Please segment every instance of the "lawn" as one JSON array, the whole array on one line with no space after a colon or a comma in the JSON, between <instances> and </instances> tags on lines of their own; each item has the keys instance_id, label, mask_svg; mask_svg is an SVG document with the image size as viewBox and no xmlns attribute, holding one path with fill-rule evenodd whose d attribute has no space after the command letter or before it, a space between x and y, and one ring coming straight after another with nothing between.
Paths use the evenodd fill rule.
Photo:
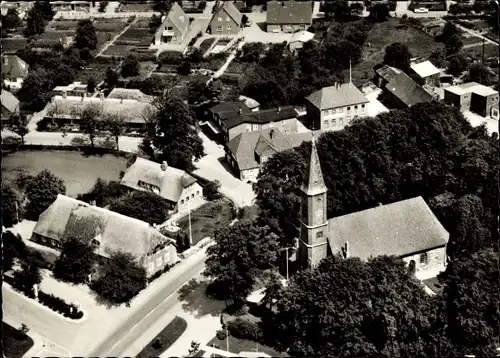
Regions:
<instances>
[{"instance_id":1,"label":"lawn","mask_svg":"<svg viewBox=\"0 0 500 358\"><path fill-rule=\"evenodd\" d=\"M187 322L183 319L177 316L136 356L138 357L158 357L162 353L168 349L185 331L187 327Z\"/></svg>"},{"instance_id":2,"label":"lawn","mask_svg":"<svg viewBox=\"0 0 500 358\"><path fill-rule=\"evenodd\" d=\"M392 18L387 21L382 23L376 23L369 34L366 44L370 43L370 46L365 46L363 52L363 59L353 69L352 77L353 81L356 85L361 85L372 79L374 74L373 67L382 62L385 52L385 48L391 44L397 42L406 44L414 56L420 56L426 58L434 51L443 45L438 43L430 36L419 30L407 25L400 25L399 20Z\"/></svg>"},{"instance_id":3,"label":"lawn","mask_svg":"<svg viewBox=\"0 0 500 358\"><path fill-rule=\"evenodd\" d=\"M25 355L34 344L33 340L28 336L7 324L2 322L3 333L2 340L3 338L4 357L21 357Z\"/></svg>"},{"instance_id":4,"label":"lawn","mask_svg":"<svg viewBox=\"0 0 500 358\"><path fill-rule=\"evenodd\" d=\"M249 340L236 338L232 336L229 336L229 351L235 354L239 354L241 352L256 352L256 351L265 353L273 357L290 357L286 352L281 353L268 346L263 345L257 342ZM226 339L220 340L215 336L210 342L208 342L207 346L213 346L217 347L222 350L226 350Z\"/></svg>"},{"instance_id":5,"label":"lawn","mask_svg":"<svg viewBox=\"0 0 500 358\"><path fill-rule=\"evenodd\" d=\"M485 43L484 48L484 58L487 59L493 57L499 58L499 47L500 46L489 43ZM482 57L483 46L481 45L477 45L479 46L476 46L464 49L464 52L474 60L476 60L480 61Z\"/></svg>"},{"instance_id":6,"label":"lawn","mask_svg":"<svg viewBox=\"0 0 500 358\"><path fill-rule=\"evenodd\" d=\"M205 204L191 213L191 227L193 243L194 245L206 237L212 237L217 230L224 227L227 227L233 219L233 214L232 203L228 200L224 199L216 202L210 202ZM189 221L188 216L186 216L177 222L179 227L187 233L189 229Z\"/></svg>"},{"instance_id":7,"label":"lawn","mask_svg":"<svg viewBox=\"0 0 500 358\"><path fill-rule=\"evenodd\" d=\"M119 180L119 176L121 171L125 170L127 159L110 155L84 157L80 152L74 151L19 151L8 154L4 153L2 163L2 181L8 185L13 184L20 173L35 175L44 169L47 169L64 180L67 191L67 195L74 197L80 193L87 192L94 184L97 178L100 177L105 180Z\"/></svg>"}]
</instances>

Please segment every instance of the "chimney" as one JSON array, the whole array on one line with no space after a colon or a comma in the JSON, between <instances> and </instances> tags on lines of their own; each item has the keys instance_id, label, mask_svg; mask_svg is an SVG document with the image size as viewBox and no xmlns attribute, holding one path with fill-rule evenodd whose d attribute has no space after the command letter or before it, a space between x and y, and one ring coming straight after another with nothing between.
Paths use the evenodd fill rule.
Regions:
<instances>
[{"instance_id":1,"label":"chimney","mask_svg":"<svg viewBox=\"0 0 500 358\"><path fill-rule=\"evenodd\" d=\"M349 256L349 248L347 240L344 245L344 247L342 247L342 251L344 258L348 258Z\"/></svg>"},{"instance_id":2,"label":"chimney","mask_svg":"<svg viewBox=\"0 0 500 358\"><path fill-rule=\"evenodd\" d=\"M269 135L271 140L273 138L274 130L275 129L271 129Z\"/></svg>"},{"instance_id":3,"label":"chimney","mask_svg":"<svg viewBox=\"0 0 500 358\"><path fill-rule=\"evenodd\" d=\"M100 100L104 100L104 93L100 92L102 93L99 94Z\"/></svg>"},{"instance_id":4,"label":"chimney","mask_svg":"<svg viewBox=\"0 0 500 358\"><path fill-rule=\"evenodd\" d=\"M279 105L277 108L277 113L280 113L281 112L281 108Z\"/></svg>"},{"instance_id":5,"label":"chimney","mask_svg":"<svg viewBox=\"0 0 500 358\"><path fill-rule=\"evenodd\" d=\"M162 171L166 171L167 167L168 169L168 165L167 161L162 161L161 168Z\"/></svg>"},{"instance_id":6,"label":"chimney","mask_svg":"<svg viewBox=\"0 0 500 358\"><path fill-rule=\"evenodd\" d=\"M242 107L238 108L238 114L241 115L242 113L242 108L240 108Z\"/></svg>"}]
</instances>

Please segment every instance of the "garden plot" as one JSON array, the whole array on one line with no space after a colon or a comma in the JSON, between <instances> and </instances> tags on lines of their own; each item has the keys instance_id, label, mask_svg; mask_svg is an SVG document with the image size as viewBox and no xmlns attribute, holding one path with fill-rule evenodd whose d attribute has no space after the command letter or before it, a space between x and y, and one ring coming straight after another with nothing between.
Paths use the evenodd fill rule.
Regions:
<instances>
[{"instance_id":1,"label":"garden plot","mask_svg":"<svg viewBox=\"0 0 500 358\"><path fill-rule=\"evenodd\" d=\"M211 54L215 54L223 52L226 50L229 44L232 40L233 39L221 39L217 41L217 42L210 52Z\"/></svg>"},{"instance_id":2,"label":"garden plot","mask_svg":"<svg viewBox=\"0 0 500 358\"><path fill-rule=\"evenodd\" d=\"M15 38L17 39L11 38L7 38L5 39L1 39L1 44L2 52L9 53L15 52L24 48L27 44L27 40L24 38Z\"/></svg>"}]
</instances>

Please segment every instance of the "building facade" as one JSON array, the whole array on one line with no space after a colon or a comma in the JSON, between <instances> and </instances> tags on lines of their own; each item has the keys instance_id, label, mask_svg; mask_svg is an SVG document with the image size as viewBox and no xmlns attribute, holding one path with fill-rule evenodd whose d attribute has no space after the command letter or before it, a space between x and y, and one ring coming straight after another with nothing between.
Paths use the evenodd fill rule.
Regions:
<instances>
[{"instance_id":1,"label":"building facade","mask_svg":"<svg viewBox=\"0 0 500 358\"><path fill-rule=\"evenodd\" d=\"M415 73L417 77L420 81L422 85L424 84L433 87L440 87L441 85L440 74L440 70L435 67L430 61L426 61L420 63L411 65L411 70Z\"/></svg>"},{"instance_id":2,"label":"building facade","mask_svg":"<svg viewBox=\"0 0 500 358\"><path fill-rule=\"evenodd\" d=\"M216 9L212 18L209 24L209 32L213 35L236 35L240 32L242 24L242 15L238 9L235 6L232 1L223 1L220 6Z\"/></svg>"},{"instance_id":3,"label":"building facade","mask_svg":"<svg viewBox=\"0 0 500 358\"><path fill-rule=\"evenodd\" d=\"M498 104L499 96L498 92L488 87L474 82L464 84L445 88L444 93L444 101L448 104L460 108L461 111L472 111L484 117L498 118Z\"/></svg>"},{"instance_id":4,"label":"building facade","mask_svg":"<svg viewBox=\"0 0 500 358\"><path fill-rule=\"evenodd\" d=\"M307 30L312 23L313 7L313 1L269 1L267 3L266 28L266 32L281 32L292 33L301 30Z\"/></svg>"},{"instance_id":5,"label":"building facade","mask_svg":"<svg viewBox=\"0 0 500 358\"><path fill-rule=\"evenodd\" d=\"M159 45L163 43L168 43L179 44L183 42L187 33L189 29L189 18L178 3L173 3L171 8L162 23L158 28L155 33L154 38L154 44Z\"/></svg>"},{"instance_id":6,"label":"building facade","mask_svg":"<svg viewBox=\"0 0 500 358\"><path fill-rule=\"evenodd\" d=\"M346 84L337 84L333 86L323 88L315 92L306 98L306 106L308 121L313 124L313 129L319 129L322 131L336 131L345 128L354 118L367 116L367 106L369 102L362 92L356 88L352 83Z\"/></svg>"}]
</instances>

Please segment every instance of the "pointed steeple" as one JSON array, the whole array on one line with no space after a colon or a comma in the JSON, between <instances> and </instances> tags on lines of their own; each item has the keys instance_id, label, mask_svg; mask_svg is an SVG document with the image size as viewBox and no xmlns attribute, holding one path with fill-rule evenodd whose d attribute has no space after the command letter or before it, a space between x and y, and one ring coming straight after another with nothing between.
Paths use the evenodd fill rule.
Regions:
<instances>
[{"instance_id":1,"label":"pointed steeple","mask_svg":"<svg viewBox=\"0 0 500 358\"><path fill-rule=\"evenodd\" d=\"M312 142L311 159L309 164L308 171L304 179L301 189L305 194L309 196L313 196L325 193L327 190L323 177L319 158L316 147L315 140L314 131L313 133Z\"/></svg>"}]
</instances>

